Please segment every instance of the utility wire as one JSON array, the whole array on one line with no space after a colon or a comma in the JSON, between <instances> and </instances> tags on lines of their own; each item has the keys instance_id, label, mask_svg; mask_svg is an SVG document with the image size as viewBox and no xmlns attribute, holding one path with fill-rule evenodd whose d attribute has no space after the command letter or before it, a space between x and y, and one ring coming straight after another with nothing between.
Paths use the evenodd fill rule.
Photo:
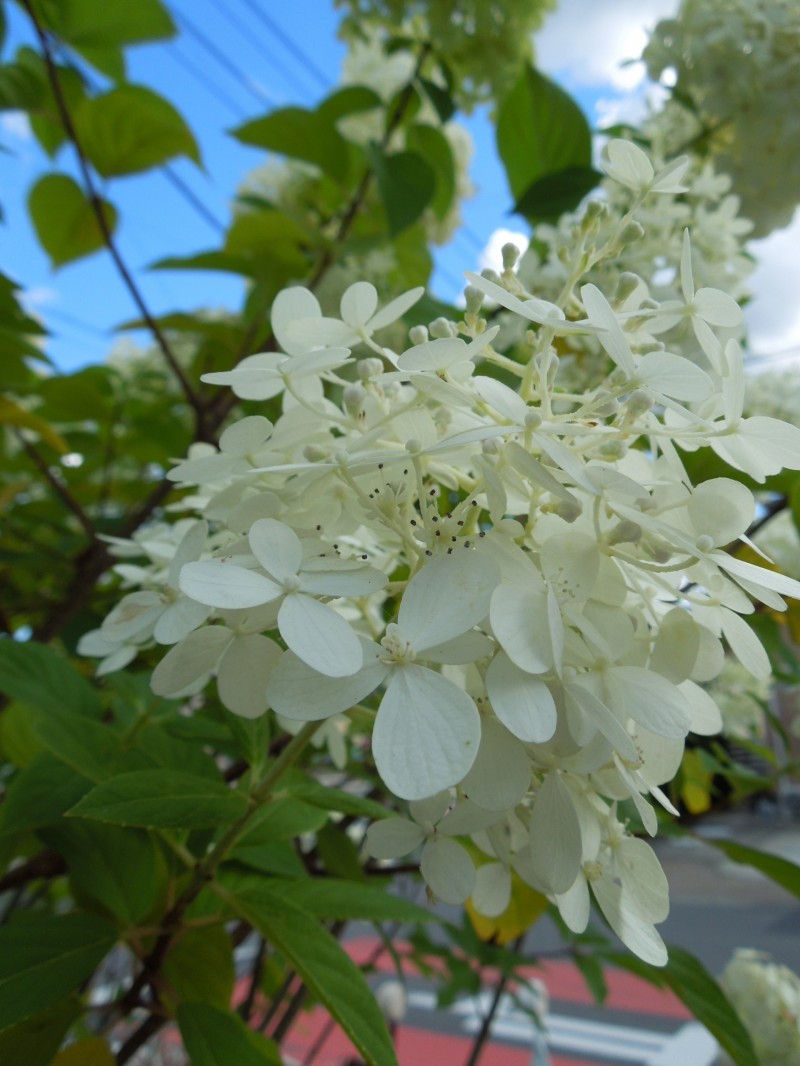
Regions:
<instances>
[{"instance_id":1,"label":"utility wire","mask_svg":"<svg viewBox=\"0 0 800 1066\"><path fill-rule=\"evenodd\" d=\"M330 79L294 42L282 29L262 8L255 0L244 0L245 5L252 11L255 16L311 76L319 83L322 88L328 90L331 86Z\"/></svg>"},{"instance_id":2,"label":"utility wire","mask_svg":"<svg viewBox=\"0 0 800 1066\"><path fill-rule=\"evenodd\" d=\"M263 61L265 55L270 65L274 67L287 83L304 97L308 94L307 86L298 79L292 70L288 67L272 52L266 52L259 42L254 41L252 28L247 26L227 5L223 4L215 9L219 14L223 15L238 32L260 55Z\"/></svg>"},{"instance_id":3,"label":"utility wire","mask_svg":"<svg viewBox=\"0 0 800 1066\"><path fill-rule=\"evenodd\" d=\"M242 119L247 118L247 111L237 103L196 65L175 46L167 50L168 54L214 97L225 106L238 118Z\"/></svg>"},{"instance_id":4,"label":"utility wire","mask_svg":"<svg viewBox=\"0 0 800 1066\"><path fill-rule=\"evenodd\" d=\"M243 77L238 66L182 12L177 12L173 9L172 13L176 20L188 34L196 39L201 46L229 75L234 80L262 104L270 102L266 94L255 86L247 79Z\"/></svg>"}]
</instances>

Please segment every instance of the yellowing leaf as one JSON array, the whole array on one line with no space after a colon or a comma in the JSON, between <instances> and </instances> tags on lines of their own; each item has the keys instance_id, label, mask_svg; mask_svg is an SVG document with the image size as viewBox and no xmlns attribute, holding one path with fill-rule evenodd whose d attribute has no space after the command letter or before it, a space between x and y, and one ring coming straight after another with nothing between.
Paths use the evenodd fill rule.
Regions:
<instances>
[{"instance_id":1,"label":"yellowing leaf","mask_svg":"<svg viewBox=\"0 0 800 1066\"><path fill-rule=\"evenodd\" d=\"M689 813L693 815L700 814L710 809L711 803L710 789L712 776L710 772L704 769L696 752L688 749L684 755L682 766L681 798Z\"/></svg>"},{"instance_id":2,"label":"yellowing leaf","mask_svg":"<svg viewBox=\"0 0 800 1066\"><path fill-rule=\"evenodd\" d=\"M50 1066L114 1066L115 1060L106 1042L101 1037L92 1037L77 1042L58 1053L52 1061Z\"/></svg>"},{"instance_id":3,"label":"yellowing leaf","mask_svg":"<svg viewBox=\"0 0 800 1066\"><path fill-rule=\"evenodd\" d=\"M66 454L70 449L64 439L43 419L33 413L26 410L6 397L0 397L0 423L22 428L30 429L39 434L40 438L61 454Z\"/></svg>"},{"instance_id":4,"label":"yellowing leaf","mask_svg":"<svg viewBox=\"0 0 800 1066\"><path fill-rule=\"evenodd\" d=\"M496 918L489 918L478 913L469 899L465 905L468 915L477 935L484 941L492 940L501 945L511 942L532 926L546 910L547 900L545 896L531 888L516 874L512 873L511 899L505 911Z\"/></svg>"}]
</instances>

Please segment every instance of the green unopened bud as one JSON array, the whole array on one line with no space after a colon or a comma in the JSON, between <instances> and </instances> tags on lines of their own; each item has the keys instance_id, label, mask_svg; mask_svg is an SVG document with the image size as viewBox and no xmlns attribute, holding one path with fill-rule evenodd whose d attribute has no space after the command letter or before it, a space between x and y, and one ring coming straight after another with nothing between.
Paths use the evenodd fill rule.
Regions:
<instances>
[{"instance_id":1,"label":"green unopened bud","mask_svg":"<svg viewBox=\"0 0 800 1066\"><path fill-rule=\"evenodd\" d=\"M452 323L442 316L430 323L429 332L431 337L437 339L448 338L456 336L456 330Z\"/></svg>"},{"instance_id":2,"label":"green unopened bud","mask_svg":"<svg viewBox=\"0 0 800 1066\"><path fill-rule=\"evenodd\" d=\"M636 523L630 520L624 519L611 529L607 535L607 542L610 546L622 543L636 543L642 538L642 528Z\"/></svg>"},{"instance_id":3,"label":"green unopened bud","mask_svg":"<svg viewBox=\"0 0 800 1066\"><path fill-rule=\"evenodd\" d=\"M599 417L612 417L619 411L619 403L617 399L608 393L601 391L596 394L592 406L592 411Z\"/></svg>"},{"instance_id":4,"label":"green unopened bud","mask_svg":"<svg viewBox=\"0 0 800 1066\"><path fill-rule=\"evenodd\" d=\"M637 290L641 284L641 279L635 274L631 272L625 272L620 275L617 283L615 297L615 302L621 304Z\"/></svg>"},{"instance_id":5,"label":"green unopened bud","mask_svg":"<svg viewBox=\"0 0 800 1066\"><path fill-rule=\"evenodd\" d=\"M645 232L643 227L639 222L632 220L625 226L619 236L619 240L622 245L627 245L635 242L639 240L643 237Z\"/></svg>"},{"instance_id":6,"label":"green unopened bud","mask_svg":"<svg viewBox=\"0 0 800 1066\"><path fill-rule=\"evenodd\" d=\"M714 546L714 542L711 536L707 534L702 534L694 541L699 552L705 553L709 552Z\"/></svg>"},{"instance_id":7,"label":"green unopened bud","mask_svg":"<svg viewBox=\"0 0 800 1066\"><path fill-rule=\"evenodd\" d=\"M502 246L501 253L504 270L512 270L516 264L520 255L520 251L516 244L508 242Z\"/></svg>"},{"instance_id":8,"label":"green unopened bud","mask_svg":"<svg viewBox=\"0 0 800 1066\"><path fill-rule=\"evenodd\" d=\"M496 271L490 268L486 268L481 272L481 276L495 284L502 286L503 284L501 277Z\"/></svg>"},{"instance_id":9,"label":"green unopened bud","mask_svg":"<svg viewBox=\"0 0 800 1066\"><path fill-rule=\"evenodd\" d=\"M366 393L362 385L355 383L345 387L343 391L343 401L345 409L350 415L355 417L362 409Z\"/></svg>"},{"instance_id":10,"label":"green unopened bud","mask_svg":"<svg viewBox=\"0 0 800 1066\"><path fill-rule=\"evenodd\" d=\"M484 295L479 289L474 286L468 286L464 292L467 314L475 315L480 312L484 299Z\"/></svg>"},{"instance_id":11,"label":"green unopened bud","mask_svg":"<svg viewBox=\"0 0 800 1066\"><path fill-rule=\"evenodd\" d=\"M642 390L636 389L628 398L626 405L630 414L635 415L640 415L645 413L651 409L654 402L651 396Z\"/></svg>"},{"instance_id":12,"label":"green unopened bud","mask_svg":"<svg viewBox=\"0 0 800 1066\"><path fill-rule=\"evenodd\" d=\"M617 440L609 440L603 442L598 449L598 454L604 459L611 461L616 461L621 459L627 454L628 450L627 446L621 441Z\"/></svg>"},{"instance_id":13,"label":"green unopened bud","mask_svg":"<svg viewBox=\"0 0 800 1066\"><path fill-rule=\"evenodd\" d=\"M409 331L409 339L412 345L419 345L427 342L429 337L428 330L424 325L414 325Z\"/></svg>"},{"instance_id":14,"label":"green unopened bud","mask_svg":"<svg viewBox=\"0 0 800 1066\"><path fill-rule=\"evenodd\" d=\"M305 446L303 453L305 459L309 462L319 462L325 460L328 456L327 450L322 446L315 444L310 444Z\"/></svg>"},{"instance_id":15,"label":"green unopened bud","mask_svg":"<svg viewBox=\"0 0 800 1066\"><path fill-rule=\"evenodd\" d=\"M573 498L570 500L559 499L550 509L551 513L555 514L564 521L568 523L574 522L583 513L583 507L579 500Z\"/></svg>"},{"instance_id":16,"label":"green unopened bud","mask_svg":"<svg viewBox=\"0 0 800 1066\"><path fill-rule=\"evenodd\" d=\"M541 414L535 410L529 410L526 414L524 419L526 427L535 430L541 426L543 420Z\"/></svg>"},{"instance_id":17,"label":"green unopened bud","mask_svg":"<svg viewBox=\"0 0 800 1066\"><path fill-rule=\"evenodd\" d=\"M383 372L383 362L378 358L372 357L359 360L356 367L358 376L365 381Z\"/></svg>"}]
</instances>

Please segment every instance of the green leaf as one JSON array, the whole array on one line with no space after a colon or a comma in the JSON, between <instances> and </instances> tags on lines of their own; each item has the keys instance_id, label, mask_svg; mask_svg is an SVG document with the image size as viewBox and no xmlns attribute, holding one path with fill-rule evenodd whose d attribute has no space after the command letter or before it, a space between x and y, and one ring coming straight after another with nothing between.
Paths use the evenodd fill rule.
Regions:
<instances>
[{"instance_id":1,"label":"green leaf","mask_svg":"<svg viewBox=\"0 0 800 1066\"><path fill-rule=\"evenodd\" d=\"M253 816L240 840L240 844L251 846L275 840L290 840L304 833L315 832L323 827L328 819L327 812L317 806L292 798L274 798Z\"/></svg>"},{"instance_id":2,"label":"green leaf","mask_svg":"<svg viewBox=\"0 0 800 1066\"><path fill-rule=\"evenodd\" d=\"M224 783L173 771L145 770L122 774L98 785L68 812L70 816L89 818L114 824L152 828L200 828L226 824L242 816L249 804L244 794L230 789Z\"/></svg>"},{"instance_id":3,"label":"green leaf","mask_svg":"<svg viewBox=\"0 0 800 1066\"><path fill-rule=\"evenodd\" d=\"M362 113L382 106L382 99L371 89L362 85L350 85L335 91L318 105L317 114L329 122L335 122L342 118L352 114Z\"/></svg>"},{"instance_id":4,"label":"green leaf","mask_svg":"<svg viewBox=\"0 0 800 1066\"><path fill-rule=\"evenodd\" d=\"M58 1050L68 1029L83 1010L83 1006L76 997L69 997L40 1012L0 1032L0 1063L25 1063L31 1066L41 1063L49 1063Z\"/></svg>"},{"instance_id":5,"label":"green leaf","mask_svg":"<svg viewBox=\"0 0 800 1066\"><path fill-rule=\"evenodd\" d=\"M406 143L408 148L419 153L433 169L436 183L435 192L430 206L438 219L442 220L451 209L456 192L455 168L452 150L446 136L438 129L430 125L416 124L408 130Z\"/></svg>"},{"instance_id":6,"label":"green leaf","mask_svg":"<svg viewBox=\"0 0 800 1066\"><path fill-rule=\"evenodd\" d=\"M602 1006L606 1000L608 989L602 964L595 956L583 953L577 952L572 957L598 1007Z\"/></svg>"},{"instance_id":7,"label":"green leaf","mask_svg":"<svg viewBox=\"0 0 800 1066\"><path fill-rule=\"evenodd\" d=\"M52 754L84 777L97 784L126 771L148 768L150 764L145 756L138 752L122 750L120 737L111 726L95 721L81 722L80 729L76 730L74 718L61 712L39 716L35 723L36 733Z\"/></svg>"},{"instance_id":8,"label":"green leaf","mask_svg":"<svg viewBox=\"0 0 800 1066\"><path fill-rule=\"evenodd\" d=\"M349 168L349 155L347 143L335 127L334 118L330 111L314 112L298 107L290 107L274 111L263 117L246 123L229 132L240 142L262 148L310 163L341 184L346 180Z\"/></svg>"},{"instance_id":9,"label":"green leaf","mask_svg":"<svg viewBox=\"0 0 800 1066\"><path fill-rule=\"evenodd\" d=\"M159 0L106 0L99 3L95 0L39 0L37 7L46 26L69 44L79 49L126 45L144 41L169 38L175 35L175 27L166 9Z\"/></svg>"},{"instance_id":10,"label":"green leaf","mask_svg":"<svg viewBox=\"0 0 800 1066\"><path fill-rule=\"evenodd\" d=\"M326 1008L358 1050L369 1066L397 1066L397 1060L384 1018L360 971L337 941L306 911L278 895L263 891L257 900L230 897L229 901L243 919L251 923L296 971L311 992Z\"/></svg>"},{"instance_id":11,"label":"green leaf","mask_svg":"<svg viewBox=\"0 0 800 1066\"><path fill-rule=\"evenodd\" d=\"M70 662L51 648L34 642L24 643L8 640L0 640L0 692L12 698L46 712L66 711L71 714L91 716L101 714L101 706L98 694L90 682L80 675Z\"/></svg>"},{"instance_id":12,"label":"green leaf","mask_svg":"<svg viewBox=\"0 0 800 1066\"><path fill-rule=\"evenodd\" d=\"M173 992L179 1001L196 1001L217 1006L225 1010L229 1008L234 989L235 973L232 941L222 924L203 928L189 929L182 933L165 958L162 971L171 1000Z\"/></svg>"},{"instance_id":13,"label":"green leaf","mask_svg":"<svg viewBox=\"0 0 800 1066\"><path fill-rule=\"evenodd\" d=\"M781 857L760 851L731 840L716 839L703 837L703 843L723 851L732 862L753 867L795 896L800 897L800 867Z\"/></svg>"},{"instance_id":14,"label":"green leaf","mask_svg":"<svg viewBox=\"0 0 800 1066\"><path fill-rule=\"evenodd\" d=\"M675 946L669 946L669 960L664 972L666 982L692 1013L715 1037L737 1066L760 1066L750 1037L729 999L701 962L688 952Z\"/></svg>"},{"instance_id":15,"label":"green leaf","mask_svg":"<svg viewBox=\"0 0 800 1066\"><path fill-rule=\"evenodd\" d=\"M798 533L800 533L800 477L796 477L789 496L789 506L793 522Z\"/></svg>"},{"instance_id":16,"label":"green leaf","mask_svg":"<svg viewBox=\"0 0 800 1066\"><path fill-rule=\"evenodd\" d=\"M4 710L0 718L0 750L2 757L18 768L23 768L29 765L42 749L42 745L34 727L36 712L22 704L12 701Z\"/></svg>"},{"instance_id":17,"label":"green leaf","mask_svg":"<svg viewBox=\"0 0 800 1066\"><path fill-rule=\"evenodd\" d=\"M270 881L269 891L297 905L320 919L331 920L394 921L413 923L433 921L437 918L433 912L399 897L391 895L384 884L356 882L332 878L311 878L300 881ZM248 898L245 890L236 894Z\"/></svg>"},{"instance_id":18,"label":"green leaf","mask_svg":"<svg viewBox=\"0 0 800 1066\"><path fill-rule=\"evenodd\" d=\"M366 876L362 868L360 851L344 829L331 821L317 833L317 848L319 856L329 876L355 881L363 881Z\"/></svg>"},{"instance_id":19,"label":"green leaf","mask_svg":"<svg viewBox=\"0 0 800 1066\"><path fill-rule=\"evenodd\" d=\"M251 263L254 274L277 274L288 277L292 272L301 273L305 272L307 261L303 249L311 244L312 240L306 230L292 219L278 211L265 210L255 213L247 213L236 218L230 228L226 237L225 252Z\"/></svg>"},{"instance_id":20,"label":"green leaf","mask_svg":"<svg viewBox=\"0 0 800 1066\"><path fill-rule=\"evenodd\" d=\"M70 1045L59 1053L53 1060L50 1066L116 1066L116 1061L110 1050L108 1043L101 1037L89 1037L78 1041Z\"/></svg>"},{"instance_id":21,"label":"green leaf","mask_svg":"<svg viewBox=\"0 0 800 1066\"><path fill-rule=\"evenodd\" d=\"M230 857L234 861L261 872L285 878L300 878L306 875L306 870L293 845L287 841L272 841L246 845L237 845Z\"/></svg>"},{"instance_id":22,"label":"green leaf","mask_svg":"<svg viewBox=\"0 0 800 1066\"><path fill-rule=\"evenodd\" d=\"M585 169L591 167L591 132L587 121L580 108L569 95L531 66L526 64L515 83L499 104L496 131L498 150L504 165L513 197L516 202L540 179L560 174L573 168Z\"/></svg>"},{"instance_id":23,"label":"green leaf","mask_svg":"<svg viewBox=\"0 0 800 1066\"><path fill-rule=\"evenodd\" d=\"M372 819L388 817L395 813L376 801L344 790L323 785L300 771L291 771L282 777L279 795L284 792L303 799L308 803L324 809L358 817L367 817Z\"/></svg>"},{"instance_id":24,"label":"green leaf","mask_svg":"<svg viewBox=\"0 0 800 1066\"><path fill-rule=\"evenodd\" d=\"M555 222L561 214L573 209L601 180L602 174L590 167L571 167L554 174L549 174L536 180L526 189L513 208L513 212L522 215L531 222L544 221Z\"/></svg>"},{"instance_id":25,"label":"green leaf","mask_svg":"<svg viewBox=\"0 0 800 1066\"><path fill-rule=\"evenodd\" d=\"M179 112L162 96L143 86L125 84L97 97L85 101L74 117L77 134L84 152L103 178L137 173L160 165L177 156L184 155L201 165L199 149L192 133Z\"/></svg>"},{"instance_id":26,"label":"green leaf","mask_svg":"<svg viewBox=\"0 0 800 1066\"><path fill-rule=\"evenodd\" d=\"M455 102L449 92L432 81L420 77L419 81L432 105L435 109L441 122L444 123L450 119L456 110Z\"/></svg>"},{"instance_id":27,"label":"green leaf","mask_svg":"<svg viewBox=\"0 0 800 1066\"><path fill-rule=\"evenodd\" d=\"M669 958L666 967L654 967L628 954L612 953L606 956L608 961L641 977L657 987L669 987L691 1012L695 1018L705 1026L731 1058L735 1066L761 1066L748 1033L726 994L700 961L687 951L674 945L668 945Z\"/></svg>"},{"instance_id":28,"label":"green leaf","mask_svg":"<svg viewBox=\"0 0 800 1066\"><path fill-rule=\"evenodd\" d=\"M62 455L66 454L70 449L63 437L43 418L34 412L27 410L6 397L0 397L0 424L29 429L37 433L41 440Z\"/></svg>"},{"instance_id":29,"label":"green leaf","mask_svg":"<svg viewBox=\"0 0 800 1066\"><path fill-rule=\"evenodd\" d=\"M145 918L154 906L166 875L166 869L163 857L148 834L141 830L105 825L101 823L63 821L54 827L42 831L40 835L46 844L62 854L67 864L73 886L81 893L101 903L108 912L127 924L134 924Z\"/></svg>"},{"instance_id":30,"label":"green leaf","mask_svg":"<svg viewBox=\"0 0 800 1066\"><path fill-rule=\"evenodd\" d=\"M54 1004L80 986L92 973L117 940L116 930L112 924L98 917L77 913L61 916L39 913L22 914L9 924L0 928L0 1029L29 1017Z\"/></svg>"},{"instance_id":31,"label":"green leaf","mask_svg":"<svg viewBox=\"0 0 800 1066\"><path fill-rule=\"evenodd\" d=\"M55 268L105 248L105 240L92 205L78 184L66 174L47 174L35 183L29 194L28 204L31 217L40 243L49 256ZM108 201L99 200L110 233L116 229L117 211Z\"/></svg>"},{"instance_id":32,"label":"green leaf","mask_svg":"<svg viewBox=\"0 0 800 1066\"><path fill-rule=\"evenodd\" d=\"M405 151L386 156L377 145L373 144L368 148L368 157L374 171L381 198L386 212L390 235L394 237L413 224L431 202L436 191L436 178L433 168L417 152Z\"/></svg>"},{"instance_id":33,"label":"green leaf","mask_svg":"<svg viewBox=\"0 0 800 1066\"><path fill-rule=\"evenodd\" d=\"M25 830L41 828L58 822L62 815L85 795L91 787L91 783L48 752L42 752L15 778L8 788L7 796L0 810L0 836Z\"/></svg>"},{"instance_id":34,"label":"green leaf","mask_svg":"<svg viewBox=\"0 0 800 1066\"><path fill-rule=\"evenodd\" d=\"M277 1066L281 1066L282 1060L275 1044L262 1036L249 1030L240 1017L230 1011L220 1010L205 1003L185 1002L178 1007L177 1017L185 1049L193 1066Z\"/></svg>"}]
</instances>

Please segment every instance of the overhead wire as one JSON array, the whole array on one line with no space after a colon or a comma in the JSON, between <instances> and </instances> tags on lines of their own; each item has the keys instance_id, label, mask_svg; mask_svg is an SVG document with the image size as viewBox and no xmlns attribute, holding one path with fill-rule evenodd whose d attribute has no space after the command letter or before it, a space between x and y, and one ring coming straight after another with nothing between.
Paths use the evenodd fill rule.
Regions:
<instances>
[{"instance_id":1,"label":"overhead wire","mask_svg":"<svg viewBox=\"0 0 800 1066\"><path fill-rule=\"evenodd\" d=\"M243 119L247 117L247 111L230 97L213 79L209 79L205 73L180 51L176 44L171 47L167 49L167 53L174 60L200 84L205 88L207 92L225 106L238 118Z\"/></svg>"},{"instance_id":2,"label":"overhead wire","mask_svg":"<svg viewBox=\"0 0 800 1066\"><path fill-rule=\"evenodd\" d=\"M267 60L283 78L287 84L292 86L303 97L308 96L308 88L296 76L292 70L271 52L266 52L261 42L254 41L253 31L228 7L224 4L215 8L218 13L224 16L243 38L248 41L252 48L260 53L264 50Z\"/></svg>"},{"instance_id":3,"label":"overhead wire","mask_svg":"<svg viewBox=\"0 0 800 1066\"><path fill-rule=\"evenodd\" d=\"M304 51L297 46L291 38L263 9L255 0L244 0L245 5L251 10L256 17L295 59L297 63L313 77L324 90L331 88L331 80L307 55Z\"/></svg>"}]
</instances>

